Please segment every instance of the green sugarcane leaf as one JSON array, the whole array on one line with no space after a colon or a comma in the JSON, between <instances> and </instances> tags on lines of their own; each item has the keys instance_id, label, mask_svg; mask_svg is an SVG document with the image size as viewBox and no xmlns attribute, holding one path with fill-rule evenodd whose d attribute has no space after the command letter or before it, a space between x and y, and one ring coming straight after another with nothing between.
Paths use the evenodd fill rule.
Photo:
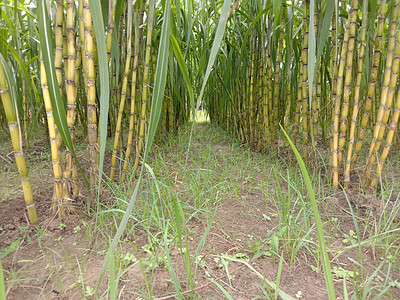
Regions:
<instances>
[{"instance_id":1,"label":"green sugarcane leaf","mask_svg":"<svg viewBox=\"0 0 400 300\"><path fill-rule=\"evenodd\" d=\"M50 22L45 2L44 0L40 0L38 3L38 11L39 19L38 17L39 32L42 55L46 73L54 118L55 122L64 142L71 152L73 150L72 142L68 127L64 103L62 99L55 71L54 58L54 54L53 35L50 26Z\"/></svg>"},{"instance_id":2,"label":"green sugarcane leaf","mask_svg":"<svg viewBox=\"0 0 400 300\"><path fill-rule=\"evenodd\" d=\"M26 65L24 64L16 50L12 47L10 43L7 43L7 40L2 36L0 36L0 40L1 44L3 44L7 45L7 48L8 50L12 55L21 70L22 74L23 74L29 90L33 89L32 86L32 82L27 69Z\"/></svg>"},{"instance_id":3,"label":"green sugarcane leaf","mask_svg":"<svg viewBox=\"0 0 400 300\"><path fill-rule=\"evenodd\" d=\"M170 4L169 0L167 0L165 4L164 18L162 27L161 34L160 44L158 52L153 95L152 100L150 116L149 125L144 156L143 161L145 162L151 148L159 121L161 115L164 93L165 89L168 70L169 45L170 41Z\"/></svg>"},{"instance_id":4,"label":"green sugarcane leaf","mask_svg":"<svg viewBox=\"0 0 400 300\"><path fill-rule=\"evenodd\" d=\"M219 51L223 36L225 31L230 5L230 0L225 0L222 8L220 17L217 29L215 35L209 58L206 70L201 89L200 94L197 101L197 108L201 103L202 97L203 97L206 84L209 77L217 55Z\"/></svg>"},{"instance_id":5,"label":"green sugarcane leaf","mask_svg":"<svg viewBox=\"0 0 400 300\"><path fill-rule=\"evenodd\" d=\"M62 139L73 156L77 164L85 182L88 191L90 190L88 181L77 159L69 130L66 116L66 112L63 100L61 96L55 71L54 58L54 54L53 35L51 30L49 17L46 5L44 0L38 0L38 21L40 42L41 50L47 78L48 86L54 119L58 130Z\"/></svg>"},{"instance_id":6,"label":"green sugarcane leaf","mask_svg":"<svg viewBox=\"0 0 400 300\"><path fill-rule=\"evenodd\" d=\"M280 0L274 0L272 1L273 5L273 9L274 23L274 27L275 29L279 27L277 26L280 26L281 18L281 13L282 1Z\"/></svg>"},{"instance_id":7,"label":"green sugarcane leaf","mask_svg":"<svg viewBox=\"0 0 400 300\"><path fill-rule=\"evenodd\" d=\"M29 17L35 20L36 18L37 20L37 16L28 9L24 4L20 2L14 1L14 3L12 4L7 4L5 8L10 8L17 9L17 10L25 12ZM3 4L4 6L4 3ZM6 9L5 10L6 12Z\"/></svg>"},{"instance_id":8,"label":"green sugarcane leaf","mask_svg":"<svg viewBox=\"0 0 400 300\"><path fill-rule=\"evenodd\" d=\"M9 93L12 105L13 110L17 120L20 133L21 133L20 122L19 116L20 116L22 112L21 107L18 103L17 98L17 91L16 89L17 85L15 81L15 79L13 75L13 71L11 71L9 66L4 58L0 53L0 62L2 63Z\"/></svg>"},{"instance_id":9,"label":"green sugarcane leaf","mask_svg":"<svg viewBox=\"0 0 400 300\"><path fill-rule=\"evenodd\" d=\"M318 66L325 44L329 36L329 31L331 24L334 10L335 6L335 2L333 1L328 0L326 5L325 12L322 22L321 31L319 37L317 54L316 65Z\"/></svg>"},{"instance_id":10,"label":"green sugarcane leaf","mask_svg":"<svg viewBox=\"0 0 400 300\"><path fill-rule=\"evenodd\" d=\"M8 33L7 28L0 28L0 36L1 40L0 47L0 53L4 56L2 57L7 57L7 52L8 44L7 39ZM0 9L0 14L2 14L1 7Z\"/></svg>"},{"instance_id":11,"label":"green sugarcane leaf","mask_svg":"<svg viewBox=\"0 0 400 300\"><path fill-rule=\"evenodd\" d=\"M104 160L107 136L108 115L109 107L109 77L107 61L107 54L103 18L100 3L95 0L89 0L90 8L92 15L97 44L98 58L98 65L100 81L100 146L99 174L98 179L98 191L97 196L98 198L100 189L103 171Z\"/></svg>"},{"instance_id":12,"label":"green sugarcane leaf","mask_svg":"<svg viewBox=\"0 0 400 300\"><path fill-rule=\"evenodd\" d=\"M204 93L206 85L216 58L217 54L218 54L227 23L230 5L230 0L224 0L224 1L219 20L214 39L210 54L203 81L199 96L197 102L195 112L195 116L201 103ZM186 161L188 160L188 156L190 152L190 148L194 127L196 121L194 118L192 125L191 131L188 144L188 148L187 152Z\"/></svg>"},{"instance_id":13,"label":"green sugarcane leaf","mask_svg":"<svg viewBox=\"0 0 400 300\"><path fill-rule=\"evenodd\" d=\"M170 41L171 45L179 66L183 75L185 82L189 95L190 104L192 109L193 119L195 118L195 112L194 95L193 90L189 76L188 70L184 60L184 58L180 50L178 43L176 39L173 35L174 34L170 33Z\"/></svg>"},{"instance_id":14,"label":"green sugarcane leaf","mask_svg":"<svg viewBox=\"0 0 400 300\"><path fill-rule=\"evenodd\" d=\"M120 64L116 62L119 62L120 58L120 54L118 42L118 37L119 31L117 30L113 30L112 37L111 59L112 64L116 63L116 82L118 82L119 78L120 68ZM118 0L117 3L114 20L114 28L119 28L119 24L124 7L125 3L125 0ZM110 69L112 70L112 66ZM114 60L116 61L115 63Z\"/></svg>"},{"instance_id":15,"label":"green sugarcane leaf","mask_svg":"<svg viewBox=\"0 0 400 300\"><path fill-rule=\"evenodd\" d=\"M265 14L272 8L272 4L270 2L265 9L264 9L257 15L249 26L245 34L242 42L241 51L241 58L245 57L244 56L245 49L247 49L247 41L251 33L251 29L255 26L261 17Z\"/></svg>"}]
</instances>

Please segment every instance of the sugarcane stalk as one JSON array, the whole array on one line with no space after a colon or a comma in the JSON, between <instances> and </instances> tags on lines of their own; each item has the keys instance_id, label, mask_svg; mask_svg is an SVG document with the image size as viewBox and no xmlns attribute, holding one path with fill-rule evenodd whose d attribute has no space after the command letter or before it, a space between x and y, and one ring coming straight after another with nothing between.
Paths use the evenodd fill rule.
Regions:
<instances>
[{"instance_id":1,"label":"sugarcane stalk","mask_svg":"<svg viewBox=\"0 0 400 300\"><path fill-rule=\"evenodd\" d=\"M366 129L369 119L373 102L373 98L375 94L376 85L378 77L378 72L380 60L382 44L382 37L384 28L385 18L386 1L382 0L380 3L378 15L378 22L376 35L375 40L375 47L373 56L372 61L372 66L366 101L363 115L358 133L358 138L354 150L354 154L352 158L352 163L357 163L360 153L365 135Z\"/></svg>"},{"instance_id":2,"label":"sugarcane stalk","mask_svg":"<svg viewBox=\"0 0 400 300\"><path fill-rule=\"evenodd\" d=\"M334 100L333 125L332 150L332 163L333 171L332 169L333 182L333 186L335 189L338 187L339 179L339 161L338 157L339 139L340 104L342 95L343 83L343 77L346 61L346 57L349 37L350 29L349 30L350 25L349 23L350 19L348 19L344 35L339 64L337 81L336 92L336 96Z\"/></svg>"},{"instance_id":3,"label":"sugarcane stalk","mask_svg":"<svg viewBox=\"0 0 400 300\"><path fill-rule=\"evenodd\" d=\"M76 109L76 84L75 77L76 71L75 67L76 63L75 36L75 4L73 0L67 0L66 4L67 10L66 30L67 32L67 60L68 62L65 75L66 81L67 113L66 111L68 127L70 132L73 147L75 148L75 140L76 135L75 131ZM74 167L74 162L72 154L70 150L66 148L65 155L65 166L63 174L63 193L64 202L68 202L71 197L71 192L73 184L72 175L72 171ZM75 185L77 182L75 177L75 179Z\"/></svg>"},{"instance_id":4,"label":"sugarcane stalk","mask_svg":"<svg viewBox=\"0 0 400 300\"><path fill-rule=\"evenodd\" d=\"M399 0L394 0L393 5L391 21L389 28L389 40L387 48L386 62L386 66L382 85L380 101L380 105L377 116L377 120L374 127L373 137L370 148L367 163L365 167L364 180L369 180L370 173L372 165L375 163L376 156L382 142L388 120L390 115L390 111L394 97L394 94L398 76L400 57L400 50L397 43L395 48L396 38L398 30ZM396 51L394 58L393 57L394 51Z\"/></svg>"},{"instance_id":5,"label":"sugarcane stalk","mask_svg":"<svg viewBox=\"0 0 400 300\"><path fill-rule=\"evenodd\" d=\"M146 103L149 91L149 85L148 81L149 77L149 66L151 54L151 43L153 32L153 22L154 18L155 2L154 0L150 0L149 5L148 24L146 42L146 49L144 63L143 81L142 96L142 101L140 117L139 122L140 122L139 126L138 141L136 150L136 154L134 166L134 172L138 169L140 157L144 148L145 129L146 121Z\"/></svg>"},{"instance_id":6,"label":"sugarcane stalk","mask_svg":"<svg viewBox=\"0 0 400 300\"><path fill-rule=\"evenodd\" d=\"M123 75L123 81L120 101L117 121L113 149L111 167L110 176L110 180L114 179L117 154L120 133L124 109L127 90L128 80L128 76L130 75L131 59L131 47L132 41L131 43L132 35L132 0L128 0L127 30L126 32L127 36L127 47L126 52L127 50L126 58L125 67Z\"/></svg>"},{"instance_id":7,"label":"sugarcane stalk","mask_svg":"<svg viewBox=\"0 0 400 300\"><path fill-rule=\"evenodd\" d=\"M317 88L320 68L317 68L317 72L316 77L318 79L313 82L312 98L311 103L311 118L314 141L318 138L318 107L317 92ZM318 37L318 16L317 5L315 5L314 12L314 28L315 36Z\"/></svg>"},{"instance_id":8,"label":"sugarcane stalk","mask_svg":"<svg viewBox=\"0 0 400 300\"><path fill-rule=\"evenodd\" d=\"M270 142L270 132L268 114L269 114L268 105L268 83L267 85L268 79L268 73L267 69L269 66L267 62L267 68L262 68L264 69L263 84L263 113L264 129L266 141L267 144L271 143Z\"/></svg>"},{"instance_id":9,"label":"sugarcane stalk","mask_svg":"<svg viewBox=\"0 0 400 300\"><path fill-rule=\"evenodd\" d=\"M359 55L357 65L357 73L355 89L354 94L354 102L352 115L351 120L351 124L349 136L349 143L346 163L344 175L344 179L345 187L347 187L350 182L351 168L351 159L353 154L355 134L355 130L357 125L357 120L359 109L359 105L361 89L363 69L364 59L365 55L366 39L366 33L368 10L368 1L364 1L363 5L362 16L362 22L360 34L360 41L358 45L358 51Z\"/></svg>"},{"instance_id":10,"label":"sugarcane stalk","mask_svg":"<svg viewBox=\"0 0 400 300\"><path fill-rule=\"evenodd\" d=\"M283 9L282 7L281 14L281 21L279 33L279 39L277 53L275 73L274 84L275 82L274 91L274 103L273 107L274 109L273 113L274 121L274 125L272 129L273 131L273 138L276 138L277 136L279 113L279 103L281 99L280 80L281 82L281 70L280 65L282 61L283 42L284 32L284 22L285 22Z\"/></svg>"},{"instance_id":11,"label":"sugarcane stalk","mask_svg":"<svg viewBox=\"0 0 400 300\"><path fill-rule=\"evenodd\" d=\"M6 117L14 151L16 165L21 179L21 183L24 195L26 206L28 212L29 220L31 224L37 224L38 220L35 206L32 191L22 147L22 137L20 133L20 129L19 122L14 112L14 110L10 95L8 89L6 78L2 63L0 63L0 93L4 110Z\"/></svg>"},{"instance_id":12,"label":"sugarcane stalk","mask_svg":"<svg viewBox=\"0 0 400 300\"><path fill-rule=\"evenodd\" d=\"M308 137L309 133L308 128L308 116L309 112L308 105L308 40L309 30L308 26L309 22L308 14L309 0L306 0L303 4L303 21L304 31L302 53L302 66L299 66L303 69L301 83L302 81L302 134L303 132L302 154L304 159L308 159Z\"/></svg>"},{"instance_id":13,"label":"sugarcane stalk","mask_svg":"<svg viewBox=\"0 0 400 300\"><path fill-rule=\"evenodd\" d=\"M252 41L250 53L251 58L250 69L250 77L249 98L249 113L250 137L249 135L250 141L250 145L253 149L255 145L255 126L254 105L254 90L255 82L254 84L255 78L254 80L255 74L255 45L256 41L255 32L253 29L252 36Z\"/></svg>"},{"instance_id":14,"label":"sugarcane stalk","mask_svg":"<svg viewBox=\"0 0 400 300\"><path fill-rule=\"evenodd\" d=\"M94 204L96 185L97 163L97 153L98 149L97 138L97 110L96 97L95 74L94 47L93 36L92 18L89 4L89 0L83 0L83 10L85 33L85 55L87 67L86 83L87 83L86 89L88 124L88 145L90 168L90 175L89 180L90 188L87 206L90 207L93 202Z\"/></svg>"},{"instance_id":15,"label":"sugarcane stalk","mask_svg":"<svg viewBox=\"0 0 400 300\"><path fill-rule=\"evenodd\" d=\"M131 86L131 102L129 118L129 126L128 139L125 158L123 166L122 174L121 179L122 183L125 179L126 173L128 166L131 151L132 147L133 137L135 130L135 124L137 123L136 112L136 94L138 70L140 49L141 33L141 29L139 17L139 11L135 8L133 19L134 17L135 31L134 53Z\"/></svg>"},{"instance_id":16,"label":"sugarcane stalk","mask_svg":"<svg viewBox=\"0 0 400 300\"><path fill-rule=\"evenodd\" d=\"M114 27L114 23L116 6L116 0L109 0L109 13L108 17L107 36L106 43L107 57L107 61L109 64L111 56L112 40L112 35Z\"/></svg>"},{"instance_id":17,"label":"sugarcane stalk","mask_svg":"<svg viewBox=\"0 0 400 300\"><path fill-rule=\"evenodd\" d=\"M383 149L377 164L376 175L372 178L370 182L370 187L374 189L376 185L379 178L381 174L384 163L385 162L387 158L392 145L397 128L400 114L400 93L398 93L396 102L393 115L392 118L386 138L386 144Z\"/></svg>"},{"instance_id":18,"label":"sugarcane stalk","mask_svg":"<svg viewBox=\"0 0 400 300\"><path fill-rule=\"evenodd\" d=\"M355 42L355 37L357 26L356 20L358 12L358 0L352 0L351 8L348 21L349 27L349 32L347 50L347 60L345 69L344 90L342 106L341 111L340 128L338 146L338 165L341 165L346 138L347 126L347 121L349 109L349 105L351 88L353 68L353 57Z\"/></svg>"}]
</instances>

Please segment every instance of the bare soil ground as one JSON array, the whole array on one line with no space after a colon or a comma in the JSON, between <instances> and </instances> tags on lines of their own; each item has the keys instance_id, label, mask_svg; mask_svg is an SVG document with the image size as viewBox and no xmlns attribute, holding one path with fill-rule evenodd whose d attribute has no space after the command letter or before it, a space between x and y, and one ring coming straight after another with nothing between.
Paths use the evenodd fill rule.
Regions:
<instances>
[{"instance_id":1,"label":"bare soil ground","mask_svg":"<svg viewBox=\"0 0 400 300\"><path fill-rule=\"evenodd\" d=\"M14 166L10 147L3 147L0 154L5 157L0 178L0 255L6 279L7 299L91 299L91 288L95 286L108 243L107 235L93 229L100 225L93 219L83 215L79 216L72 215L61 221L49 209L52 197L53 183L49 156L45 154L44 145L34 146L27 158L40 223L36 228L28 224L23 197L19 187L19 179ZM268 250L269 245L261 243L278 229L279 218L273 211L274 204L266 193L266 183L269 190L276 188L271 173L266 178L261 161L267 161L261 155L249 153L256 158L253 165L244 166L239 174L221 180L229 185L235 179L236 190L228 189L217 194L216 209L213 225L205 243L199 254L204 260L199 266L195 283L195 291L185 290L186 275L181 254L175 248L171 250L172 263L176 268L185 297L199 299L226 299L224 293L210 279L222 286L234 299L267 299L260 286L265 286L256 271L272 282L276 281L279 263L279 255L272 255ZM287 253L282 251L284 260L279 288L287 294L298 299L328 299L320 258L307 251L299 251L291 264ZM228 164L236 164L233 151L238 151L225 140L207 140L211 130L201 127L193 142L193 148L202 148L206 143L217 162L213 167L213 172L219 177ZM321 211L326 231L329 218L337 218L335 233L348 233L355 229L348 203L343 193L327 199ZM139 264L132 262L119 280L119 299L144 299L141 295L146 294L146 280ZM158 299L175 299L175 292L170 273L164 263L159 265L147 273L147 281L154 282L151 293ZM350 271L357 270L355 263L358 259L358 248L339 254L338 250L342 244L343 235L332 235L328 245L332 266ZM353 210L361 211L360 216L371 210L378 215L381 208L380 202L371 196L362 196L354 189L348 193ZM207 219L201 216L189 220L188 227L191 231L191 251L195 249L207 226ZM367 247L362 248L364 272L372 273L381 262L380 254ZM177 169L172 190L177 194L185 195L188 189L182 174ZM334 277L338 300L343 298L343 277L336 273ZM132 246L133 237L127 234L121 247L126 253L136 253ZM230 262L221 266L222 256L236 258L246 256L253 259L247 262ZM140 249L149 242L146 234L142 232L135 235L136 246ZM400 289L392 288L379 299L400 299ZM189 161L189 168L202 166L192 155ZM310 247L316 247L316 237L304 237ZM260 256L254 258L257 252L252 248L259 241ZM398 265L393 270L392 278L400 277ZM107 290L108 279L103 281L101 290ZM352 294L351 282L347 279L347 287ZM288 151L285 160L293 159ZM145 256L145 251L139 250L139 254ZM180 201L194 202L188 198ZM166 153L167 163L170 156ZM105 199L110 195L105 192ZM373 279L376 284L380 279ZM397 196L393 195L393 202Z\"/></svg>"}]
</instances>

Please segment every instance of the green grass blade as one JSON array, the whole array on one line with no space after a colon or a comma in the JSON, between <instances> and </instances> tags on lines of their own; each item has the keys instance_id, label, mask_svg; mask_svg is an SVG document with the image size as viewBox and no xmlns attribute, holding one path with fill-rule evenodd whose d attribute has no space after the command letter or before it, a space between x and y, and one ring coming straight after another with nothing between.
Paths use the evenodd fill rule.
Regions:
<instances>
[{"instance_id":1,"label":"green grass blade","mask_svg":"<svg viewBox=\"0 0 400 300\"><path fill-rule=\"evenodd\" d=\"M180 213L182 209L179 200L172 196L172 199L175 216L176 227L178 240L180 248L181 251L182 249L182 229L181 227L182 221L184 225L185 224L185 220L184 215Z\"/></svg>"},{"instance_id":2,"label":"green grass blade","mask_svg":"<svg viewBox=\"0 0 400 300\"><path fill-rule=\"evenodd\" d=\"M231 300L233 300L233 298L221 285L211 278L209 280L213 282L222 292L226 298L226 299Z\"/></svg>"},{"instance_id":3,"label":"green grass blade","mask_svg":"<svg viewBox=\"0 0 400 300\"><path fill-rule=\"evenodd\" d=\"M194 256L195 259L198 255L205 242L209 232L210 232L213 222L216 213L216 209L209 220L209 223L196 249Z\"/></svg>"},{"instance_id":4,"label":"green grass blade","mask_svg":"<svg viewBox=\"0 0 400 300\"><path fill-rule=\"evenodd\" d=\"M282 270L283 260L283 253L282 251L280 258L278 270L276 282L276 286L275 290L274 299L276 300L278 299L279 291L280 282Z\"/></svg>"},{"instance_id":5,"label":"green grass blade","mask_svg":"<svg viewBox=\"0 0 400 300\"><path fill-rule=\"evenodd\" d=\"M109 253L111 259L110 260L110 265L109 269L110 277L109 286L110 292L109 296L111 300L113 300L117 299L117 287L115 277L115 262L114 253Z\"/></svg>"},{"instance_id":6,"label":"green grass blade","mask_svg":"<svg viewBox=\"0 0 400 300\"><path fill-rule=\"evenodd\" d=\"M107 54L103 18L102 13L99 1L90 0L90 8L92 13L93 21L97 44L98 58L98 65L100 80L100 128L100 159L99 166L98 187L98 191L100 191L103 169L107 135L108 114L109 108L109 77L107 61ZM99 193L97 193L97 197L99 197Z\"/></svg>"},{"instance_id":7,"label":"green grass blade","mask_svg":"<svg viewBox=\"0 0 400 300\"><path fill-rule=\"evenodd\" d=\"M276 289L278 289L278 295L283 299L281 300L294 300L297 298L294 298L284 292L278 288L276 284L273 282L268 280L249 263L240 259L234 258L234 257L222 254L223 255L217 256L219 255L214 255L212 256L218 257L222 257L228 260L234 261L243 264L248 267L251 271L271 288L275 290Z\"/></svg>"},{"instance_id":8,"label":"green grass blade","mask_svg":"<svg viewBox=\"0 0 400 300\"><path fill-rule=\"evenodd\" d=\"M5 286L4 275L2 266L2 262L0 260L0 299L5 300L6 298L6 291Z\"/></svg>"},{"instance_id":9,"label":"green grass blade","mask_svg":"<svg viewBox=\"0 0 400 300\"><path fill-rule=\"evenodd\" d=\"M179 280L173 268L173 267L170 255L168 241L168 223L166 227L165 225L164 240L164 244L165 256L164 260L166 261L166 265L168 269L171 276L171 279L175 288L176 296L179 300L184 299L182 294L180 288Z\"/></svg>"},{"instance_id":10,"label":"green grass blade","mask_svg":"<svg viewBox=\"0 0 400 300\"><path fill-rule=\"evenodd\" d=\"M102 265L96 285L95 291L95 295L98 295L98 290L106 272L107 268L109 267L109 263L121 237L126 227L134 207L135 202L138 194L142 176L142 172L141 172L138 179L133 192L132 196L119 226L116 233L114 238L111 244L110 243L108 254L106 255ZM143 171L143 166L141 170Z\"/></svg>"},{"instance_id":11,"label":"green grass blade","mask_svg":"<svg viewBox=\"0 0 400 300\"><path fill-rule=\"evenodd\" d=\"M317 202L308 171L300 154L282 126L281 127L283 132L292 148L297 160L300 167L307 190L314 217L318 240L319 250L321 256L328 296L330 300L336 300L334 287L331 269L330 262L324 238L323 228Z\"/></svg>"}]
</instances>

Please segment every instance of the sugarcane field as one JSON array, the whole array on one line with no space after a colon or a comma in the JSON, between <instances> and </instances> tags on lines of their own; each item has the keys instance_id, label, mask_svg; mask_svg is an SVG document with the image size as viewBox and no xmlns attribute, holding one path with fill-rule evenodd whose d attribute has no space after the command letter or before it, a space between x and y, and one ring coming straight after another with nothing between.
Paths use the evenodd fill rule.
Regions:
<instances>
[{"instance_id":1,"label":"sugarcane field","mask_svg":"<svg viewBox=\"0 0 400 300\"><path fill-rule=\"evenodd\" d=\"M400 299L400 81L400 0L8 0L0 2L0 300L51 299L180 299L366 300Z\"/></svg>"}]
</instances>

